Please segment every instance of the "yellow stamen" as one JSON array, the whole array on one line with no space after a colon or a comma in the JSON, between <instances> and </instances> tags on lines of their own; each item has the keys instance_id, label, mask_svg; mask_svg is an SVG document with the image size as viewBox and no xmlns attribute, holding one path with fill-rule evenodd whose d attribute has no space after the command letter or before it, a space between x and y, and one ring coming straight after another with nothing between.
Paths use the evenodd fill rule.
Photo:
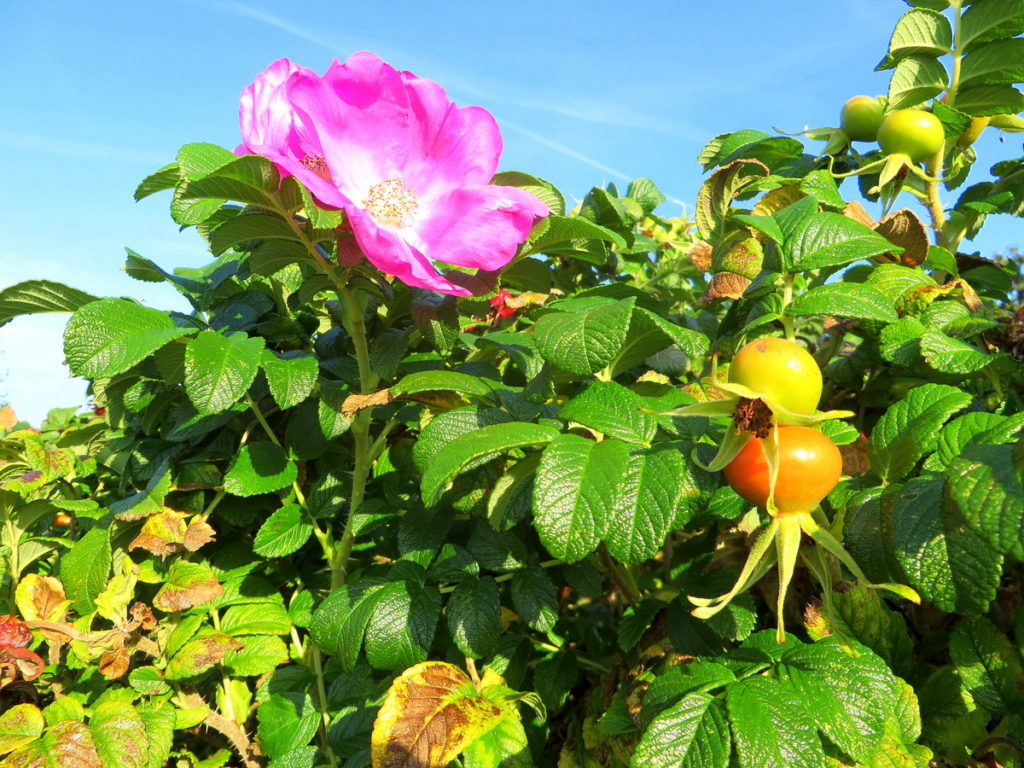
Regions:
<instances>
[{"instance_id":1,"label":"yellow stamen","mask_svg":"<svg viewBox=\"0 0 1024 768\"><path fill-rule=\"evenodd\" d=\"M404 227L410 225L414 221L419 205L415 195L414 190L398 179L385 179L373 185L362 205L378 224L390 226Z\"/></svg>"}]
</instances>

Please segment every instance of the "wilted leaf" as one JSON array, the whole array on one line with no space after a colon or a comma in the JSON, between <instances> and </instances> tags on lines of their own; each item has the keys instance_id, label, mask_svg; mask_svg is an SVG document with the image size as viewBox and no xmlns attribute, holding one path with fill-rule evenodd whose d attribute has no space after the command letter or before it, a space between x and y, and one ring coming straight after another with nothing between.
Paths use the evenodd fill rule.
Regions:
<instances>
[{"instance_id":1,"label":"wilted leaf","mask_svg":"<svg viewBox=\"0 0 1024 768\"><path fill-rule=\"evenodd\" d=\"M423 662L408 669L394 681L377 716L371 739L373 768L443 768L482 734L494 727L507 713L500 707L481 696L467 675L456 666L442 662Z\"/></svg>"},{"instance_id":2,"label":"wilted leaf","mask_svg":"<svg viewBox=\"0 0 1024 768\"><path fill-rule=\"evenodd\" d=\"M167 581L154 598L153 605L166 612L180 611L203 604L224 593L223 587L213 574L208 566L179 560L172 564Z\"/></svg>"},{"instance_id":3,"label":"wilted leaf","mask_svg":"<svg viewBox=\"0 0 1024 768\"><path fill-rule=\"evenodd\" d=\"M897 260L906 266L914 267L924 262L928 254L929 242L925 226L915 214L908 209L900 209L882 218L873 229L895 245L904 249L903 253L896 256L892 254L885 254L883 258L892 261Z\"/></svg>"},{"instance_id":4,"label":"wilted leaf","mask_svg":"<svg viewBox=\"0 0 1024 768\"><path fill-rule=\"evenodd\" d=\"M170 661L165 671L165 677L169 680L177 680L195 676L221 662L229 651L238 651L244 649L245 644L223 633L208 631L201 633L183 645Z\"/></svg>"},{"instance_id":5,"label":"wilted leaf","mask_svg":"<svg viewBox=\"0 0 1024 768\"><path fill-rule=\"evenodd\" d=\"M366 395L350 395L342 402L341 412L346 416L351 416L361 410L390 403L393 399L390 389L385 389Z\"/></svg>"},{"instance_id":6,"label":"wilted leaf","mask_svg":"<svg viewBox=\"0 0 1024 768\"><path fill-rule=\"evenodd\" d=\"M7 709L0 717L0 754L6 753L25 745L39 738L44 728L44 719L39 709L31 704L20 704Z\"/></svg>"},{"instance_id":7,"label":"wilted leaf","mask_svg":"<svg viewBox=\"0 0 1024 768\"><path fill-rule=\"evenodd\" d=\"M36 574L28 574L19 583L16 592L16 603L21 616L27 621L39 620L53 622L60 622L64 620L70 603L66 598L63 584L57 578ZM61 639L66 639L65 635L60 635Z\"/></svg>"},{"instance_id":8,"label":"wilted leaf","mask_svg":"<svg viewBox=\"0 0 1024 768\"><path fill-rule=\"evenodd\" d=\"M170 510L166 510L148 518L139 533L129 545L129 550L140 548L163 558L185 550L184 541L187 528L184 515Z\"/></svg>"},{"instance_id":9,"label":"wilted leaf","mask_svg":"<svg viewBox=\"0 0 1024 768\"><path fill-rule=\"evenodd\" d=\"M185 549L191 552L196 551L206 544L215 540L215 531L200 515L192 518L185 532L183 543Z\"/></svg>"},{"instance_id":10,"label":"wilted leaf","mask_svg":"<svg viewBox=\"0 0 1024 768\"><path fill-rule=\"evenodd\" d=\"M744 292L751 282L748 278L731 272L723 272L714 275L702 299L703 303L709 303L723 298L738 299L742 297Z\"/></svg>"}]
</instances>

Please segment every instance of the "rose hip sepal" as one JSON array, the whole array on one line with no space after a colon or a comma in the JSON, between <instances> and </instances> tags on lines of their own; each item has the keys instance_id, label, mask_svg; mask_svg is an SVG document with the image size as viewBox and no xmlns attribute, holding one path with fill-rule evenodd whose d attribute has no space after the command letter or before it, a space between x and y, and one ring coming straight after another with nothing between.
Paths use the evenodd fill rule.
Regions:
<instances>
[{"instance_id":1,"label":"rose hip sepal","mask_svg":"<svg viewBox=\"0 0 1024 768\"><path fill-rule=\"evenodd\" d=\"M45 666L44 660L37 654L27 649L33 638L32 632L26 624L14 615L0 615L0 687L4 687L20 677L28 682L40 676Z\"/></svg>"},{"instance_id":2,"label":"rose hip sepal","mask_svg":"<svg viewBox=\"0 0 1024 768\"><path fill-rule=\"evenodd\" d=\"M497 168L503 142L495 118L480 106L456 107L438 83L397 70L369 52L358 52L342 63L334 61L322 77L283 58L273 63L241 94L240 120L243 143L237 151L258 154L271 160L283 175L295 176L324 207L344 210L358 248L375 267L409 285L455 295L472 295L464 273L454 270L442 275L438 263L493 272L509 264L537 220L548 215L548 206L523 189L489 184Z\"/></svg>"}]
</instances>

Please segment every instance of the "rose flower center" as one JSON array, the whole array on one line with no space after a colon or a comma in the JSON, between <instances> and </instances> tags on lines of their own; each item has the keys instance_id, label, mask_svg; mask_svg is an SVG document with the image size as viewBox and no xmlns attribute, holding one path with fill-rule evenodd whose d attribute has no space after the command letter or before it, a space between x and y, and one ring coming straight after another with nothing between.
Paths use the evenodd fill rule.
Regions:
<instances>
[{"instance_id":1,"label":"rose flower center","mask_svg":"<svg viewBox=\"0 0 1024 768\"><path fill-rule=\"evenodd\" d=\"M397 179L385 179L373 185L363 203L365 209L378 224L390 226L405 227L412 223L418 210L419 206L413 189Z\"/></svg>"}]
</instances>

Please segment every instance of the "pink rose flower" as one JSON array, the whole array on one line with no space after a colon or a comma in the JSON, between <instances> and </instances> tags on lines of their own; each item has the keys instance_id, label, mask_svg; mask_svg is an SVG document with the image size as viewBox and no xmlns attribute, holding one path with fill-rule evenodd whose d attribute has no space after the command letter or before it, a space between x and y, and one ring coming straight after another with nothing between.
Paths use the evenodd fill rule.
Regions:
<instances>
[{"instance_id":1,"label":"pink rose flower","mask_svg":"<svg viewBox=\"0 0 1024 768\"><path fill-rule=\"evenodd\" d=\"M435 261L492 272L508 264L538 218L548 215L547 206L523 189L488 184L496 171L503 142L494 117L481 107L456 107L438 83L395 69L370 52L360 52L341 63L335 60L322 77L283 58L273 63L242 93L240 119L243 142L239 150L262 155L304 184L323 205L344 210L358 246L372 264L409 285L456 295L470 295L465 274L441 275Z\"/></svg>"}]
</instances>

